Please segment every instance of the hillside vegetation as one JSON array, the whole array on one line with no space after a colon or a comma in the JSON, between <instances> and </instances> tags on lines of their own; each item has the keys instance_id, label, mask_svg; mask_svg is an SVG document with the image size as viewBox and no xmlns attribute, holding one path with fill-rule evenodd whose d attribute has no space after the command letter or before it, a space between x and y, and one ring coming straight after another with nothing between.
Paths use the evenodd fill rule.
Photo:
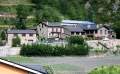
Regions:
<instances>
[{"instance_id":1,"label":"hillside vegetation","mask_svg":"<svg viewBox=\"0 0 120 74\"><path fill-rule=\"evenodd\" d=\"M111 23L114 29L117 33L117 34L120 33L119 29L120 23L119 21L120 17L120 1L118 0L0 0L0 14L17 14L17 13L16 9L17 5L21 4L25 6L25 8L30 9L29 10L27 16L32 16L36 17L31 19L26 19L28 20L26 24L29 25L34 25L36 23L43 21L60 21L64 19L81 20L83 20L92 21L100 24ZM9 24L14 24L13 21L15 22L15 19L11 18L5 18L1 17L0 20L0 24L4 25ZM23 9L25 10L27 9ZM11 21L12 19L12 23Z\"/></svg>"},{"instance_id":2,"label":"hillside vegetation","mask_svg":"<svg viewBox=\"0 0 120 74\"><path fill-rule=\"evenodd\" d=\"M10 5L8 4L12 5L13 3L13 5L17 4L15 5L20 4L31 4L31 1L29 0L0 0L0 5L5 5L3 4L8 5L6 4Z\"/></svg>"},{"instance_id":3,"label":"hillside vegetation","mask_svg":"<svg viewBox=\"0 0 120 74\"><path fill-rule=\"evenodd\" d=\"M39 17L40 21L44 19L44 20L51 21L59 21L63 19L67 19L82 20L88 20L93 21L99 23L105 23L112 22L114 18L115 19L120 17L119 16L120 12L119 13L120 8L120 4L119 0L99 0L101 1L97 0L0 0L0 13L14 13L15 15L16 11L15 8L17 7L13 5L17 5L19 4L28 5L30 8L32 5L33 11L37 10L37 12L35 14L37 13L38 15L37 16ZM34 6L35 5L37 6Z\"/></svg>"}]
</instances>

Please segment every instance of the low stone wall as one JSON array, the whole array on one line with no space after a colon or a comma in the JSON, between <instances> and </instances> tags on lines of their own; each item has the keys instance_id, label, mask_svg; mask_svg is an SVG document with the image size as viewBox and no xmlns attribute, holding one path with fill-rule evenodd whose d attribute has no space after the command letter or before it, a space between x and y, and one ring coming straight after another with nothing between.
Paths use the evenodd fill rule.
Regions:
<instances>
[{"instance_id":1,"label":"low stone wall","mask_svg":"<svg viewBox=\"0 0 120 74\"><path fill-rule=\"evenodd\" d=\"M15 55L19 55L20 51L20 47L13 47L15 48L8 47L2 46L4 47L0 47L0 57L10 56Z\"/></svg>"}]
</instances>

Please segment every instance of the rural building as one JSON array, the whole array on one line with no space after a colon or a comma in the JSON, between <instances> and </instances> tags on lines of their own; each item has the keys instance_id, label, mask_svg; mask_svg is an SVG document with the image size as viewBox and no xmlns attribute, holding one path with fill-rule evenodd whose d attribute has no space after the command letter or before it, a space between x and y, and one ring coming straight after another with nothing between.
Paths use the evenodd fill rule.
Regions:
<instances>
[{"instance_id":1,"label":"rural building","mask_svg":"<svg viewBox=\"0 0 120 74\"><path fill-rule=\"evenodd\" d=\"M80 36L94 38L102 39L106 37L108 38L112 38L115 37L115 32L109 27L105 26L97 27L99 26L95 23L87 21L83 21L69 20L64 20L61 22L48 22L40 23L37 27L37 32L40 37L45 37L43 38L49 39L56 38L63 39L67 36L79 35Z\"/></svg>"},{"instance_id":2,"label":"rural building","mask_svg":"<svg viewBox=\"0 0 120 74\"><path fill-rule=\"evenodd\" d=\"M87 21L81 21L67 20L63 20L62 23L63 26L68 29L71 33L71 35L80 35L84 37L94 37L97 32L97 25L95 23Z\"/></svg>"},{"instance_id":3,"label":"rural building","mask_svg":"<svg viewBox=\"0 0 120 74\"><path fill-rule=\"evenodd\" d=\"M107 38L111 39L112 38L116 38L116 34L115 33L110 27L110 26L103 25L103 26L98 27L98 28L97 32L96 37L100 39Z\"/></svg>"},{"instance_id":4,"label":"rural building","mask_svg":"<svg viewBox=\"0 0 120 74\"><path fill-rule=\"evenodd\" d=\"M65 37L70 35L70 32L65 28L60 24L62 23L56 22L51 23L53 22L48 22L46 23L40 23L37 27L37 31L39 36L42 37L49 39L56 38L60 39L64 39Z\"/></svg>"},{"instance_id":5,"label":"rural building","mask_svg":"<svg viewBox=\"0 0 120 74\"><path fill-rule=\"evenodd\" d=\"M7 33L7 42L10 47L12 44L12 39L17 37L17 35L20 39L21 40L21 44L28 44L35 43L37 40L36 31L32 30L8 30Z\"/></svg>"},{"instance_id":6,"label":"rural building","mask_svg":"<svg viewBox=\"0 0 120 74\"><path fill-rule=\"evenodd\" d=\"M23 65L14 63L6 60L0 59L0 74L47 74L46 70L41 66L39 65Z\"/></svg>"}]
</instances>

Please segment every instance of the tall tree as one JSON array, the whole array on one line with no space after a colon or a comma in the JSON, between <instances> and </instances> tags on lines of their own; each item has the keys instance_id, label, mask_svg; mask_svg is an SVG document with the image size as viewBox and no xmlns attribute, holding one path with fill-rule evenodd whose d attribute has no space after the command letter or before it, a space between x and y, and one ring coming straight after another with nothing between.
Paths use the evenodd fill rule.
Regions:
<instances>
[{"instance_id":1,"label":"tall tree","mask_svg":"<svg viewBox=\"0 0 120 74\"><path fill-rule=\"evenodd\" d=\"M29 14L29 7L28 7L24 5L18 5L16 8L17 13L15 14L17 14L16 21L17 19L16 24L16 28L19 29L26 29L26 21L27 17Z\"/></svg>"}]
</instances>

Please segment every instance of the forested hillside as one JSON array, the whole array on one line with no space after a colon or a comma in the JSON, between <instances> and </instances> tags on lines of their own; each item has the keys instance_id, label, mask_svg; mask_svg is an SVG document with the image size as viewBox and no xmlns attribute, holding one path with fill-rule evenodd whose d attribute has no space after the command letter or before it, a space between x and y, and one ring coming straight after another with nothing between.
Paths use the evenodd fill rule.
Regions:
<instances>
[{"instance_id":1,"label":"forested hillside","mask_svg":"<svg viewBox=\"0 0 120 74\"><path fill-rule=\"evenodd\" d=\"M39 22L44 21L60 21L64 19L81 20L85 20L92 21L98 23L109 23L116 24L113 26L116 31L116 29L117 27L118 29L120 17L120 0L0 0L0 13L2 14L6 13L8 14L17 15L17 12L19 12L19 10L17 11L16 9L18 5L23 5L23 13L25 12L27 16L25 17L32 16L33 16L32 21L31 19L27 19L28 22L25 24L30 25L28 24L32 25ZM14 24L12 21L12 23L11 23L11 19L12 18L4 18L4 20L2 19L0 19L3 25L4 24L9 24L9 21L11 24ZM28 11L25 10L27 9ZM25 9L24 7L25 5ZM13 21L13 17L12 19Z\"/></svg>"}]
</instances>

